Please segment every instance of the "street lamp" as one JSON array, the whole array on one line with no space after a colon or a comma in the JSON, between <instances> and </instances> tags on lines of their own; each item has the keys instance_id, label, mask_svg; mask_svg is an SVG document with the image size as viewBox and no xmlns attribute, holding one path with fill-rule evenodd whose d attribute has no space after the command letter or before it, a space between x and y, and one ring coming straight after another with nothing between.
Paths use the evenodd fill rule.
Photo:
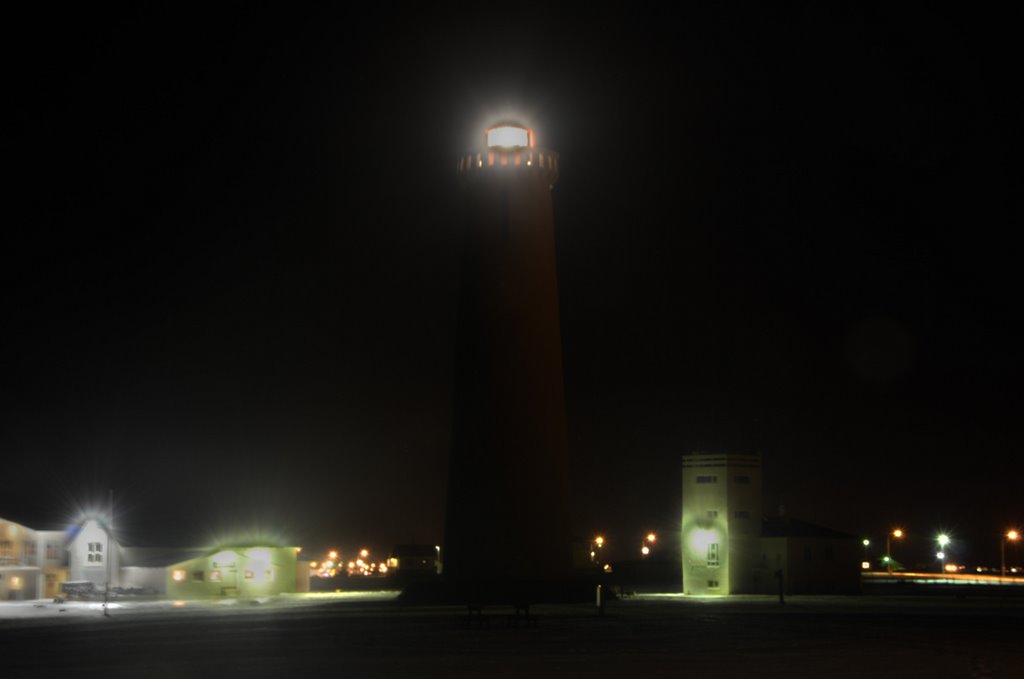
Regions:
<instances>
[{"instance_id":1,"label":"street lamp","mask_svg":"<svg viewBox=\"0 0 1024 679\"><path fill-rule=\"evenodd\" d=\"M951 538L946 534L943 533L938 535L936 539L939 549L937 557L940 561L940 574L945 572L944 562L945 556L945 548L951 543Z\"/></svg>"},{"instance_id":2,"label":"street lamp","mask_svg":"<svg viewBox=\"0 0 1024 679\"><path fill-rule=\"evenodd\" d=\"M1007 540L1017 542L1020 538L1020 534L1016 529L1011 529L1002 537L1001 544L1001 578L1005 576L1006 572L1005 557L1005 548Z\"/></svg>"},{"instance_id":3,"label":"street lamp","mask_svg":"<svg viewBox=\"0 0 1024 679\"><path fill-rule=\"evenodd\" d=\"M647 534L642 544L641 551L642 556L645 558L650 554L651 550L651 545L656 541L657 537L655 533L652 532Z\"/></svg>"},{"instance_id":4,"label":"street lamp","mask_svg":"<svg viewBox=\"0 0 1024 679\"><path fill-rule=\"evenodd\" d=\"M598 562L597 555L598 550L602 548L605 540L603 536L598 535L592 540L590 553L591 561Z\"/></svg>"},{"instance_id":5,"label":"street lamp","mask_svg":"<svg viewBox=\"0 0 1024 679\"><path fill-rule=\"evenodd\" d=\"M901 539L904 534L902 530L898 528L890 532L886 537L886 556L885 560L887 565L888 574L893 575L893 560L891 554L891 538Z\"/></svg>"}]
</instances>

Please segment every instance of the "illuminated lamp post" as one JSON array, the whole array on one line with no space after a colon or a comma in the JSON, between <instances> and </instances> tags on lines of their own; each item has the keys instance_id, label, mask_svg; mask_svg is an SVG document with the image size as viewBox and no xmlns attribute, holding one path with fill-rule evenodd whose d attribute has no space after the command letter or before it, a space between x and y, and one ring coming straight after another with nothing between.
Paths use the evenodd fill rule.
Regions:
<instances>
[{"instance_id":1,"label":"illuminated lamp post","mask_svg":"<svg viewBox=\"0 0 1024 679\"><path fill-rule=\"evenodd\" d=\"M1003 535L1001 542L1001 578L1004 578L1006 574L1005 550L1007 540L1017 542L1020 538L1020 534L1016 529L1012 529Z\"/></svg>"},{"instance_id":2,"label":"illuminated lamp post","mask_svg":"<svg viewBox=\"0 0 1024 679\"><path fill-rule=\"evenodd\" d=\"M939 547L939 550L936 555L940 562L940 573L945 573L945 548L950 544L951 540L949 536L943 533L938 535L936 539Z\"/></svg>"},{"instance_id":3,"label":"illuminated lamp post","mask_svg":"<svg viewBox=\"0 0 1024 679\"><path fill-rule=\"evenodd\" d=\"M901 529L897 528L887 534L886 541L886 561L888 574L893 575L893 561L891 551L891 542L892 538L901 539L904 534Z\"/></svg>"},{"instance_id":4,"label":"illuminated lamp post","mask_svg":"<svg viewBox=\"0 0 1024 679\"><path fill-rule=\"evenodd\" d=\"M601 553L605 540L603 536L597 535L592 541L590 545L590 553L591 561L595 563L600 562L599 556Z\"/></svg>"},{"instance_id":5,"label":"illuminated lamp post","mask_svg":"<svg viewBox=\"0 0 1024 679\"><path fill-rule=\"evenodd\" d=\"M654 544L657 538L655 533L652 532L647 534L643 542L642 541L641 551L642 557L645 558L651 553L653 544Z\"/></svg>"}]
</instances>

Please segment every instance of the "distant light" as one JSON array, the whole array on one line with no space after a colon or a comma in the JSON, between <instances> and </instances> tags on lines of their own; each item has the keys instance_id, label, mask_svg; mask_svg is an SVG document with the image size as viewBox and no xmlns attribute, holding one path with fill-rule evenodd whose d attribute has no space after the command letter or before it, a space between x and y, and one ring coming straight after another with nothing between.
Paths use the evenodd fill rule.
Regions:
<instances>
[{"instance_id":1,"label":"distant light","mask_svg":"<svg viewBox=\"0 0 1024 679\"><path fill-rule=\"evenodd\" d=\"M329 558L332 560L336 560L338 557L338 552L335 550L331 550L328 554Z\"/></svg>"},{"instance_id":2,"label":"distant light","mask_svg":"<svg viewBox=\"0 0 1024 679\"><path fill-rule=\"evenodd\" d=\"M496 126L485 131L486 143L487 147L501 147L505 148L526 147L532 146L532 132L527 128L516 126Z\"/></svg>"},{"instance_id":3,"label":"distant light","mask_svg":"<svg viewBox=\"0 0 1024 679\"><path fill-rule=\"evenodd\" d=\"M364 548L360 550L359 555L365 559L369 554L369 550Z\"/></svg>"},{"instance_id":4,"label":"distant light","mask_svg":"<svg viewBox=\"0 0 1024 679\"><path fill-rule=\"evenodd\" d=\"M611 564L605 564L603 567L603 571L608 573L612 573L612 568Z\"/></svg>"},{"instance_id":5,"label":"distant light","mask_svg":"<svg viewBox=\"0 0 1024 679\"><path fill-rule=\"evenodd\" d=\"M656 541L656 534L652 532L647 535L647 541L652 543Z\"/></svg>"},{"instance_id":6,"label":"distant light","mask_svg":"<svg viewBox=\"0 0 1024 679\"><path fill-rule=\"evenodd\" d=\"M310 568L317 568L318 564L316 561L311 561L309 564Z\"/></svg>"},{"instance_id":7,"label":"distant light","mask_svg":"<svg viewBox=\"0 0 1024 679\"><path fill-rule=\"evenodd\" d=\"M173 602L173 606L178 607L184 607L186 604L186 602L181 600L177 600Z\"/></svg>"},{"instance_id":8,"label":"distant light","mask_svg":"<svg viewBox=\"0 0 1024 679\"><path fill-rule=\"evenodd\" d=\"M892 535L897 538L902 538L903 536L903 531L898 528L893 531Z\"/></svg>"},{"instance_id":9,"label":"distant light","mask_svg":"<svg viewBox=\"0 0 1024 679\"><path fill-rule=\"evenodd\" d=\"M594 541L597 546L599 547L603 546L604 542L604 538L601 536L597 536Z\"/></svg>"},{"instance_id":10,"label":"distant light","mask_svg":"<svg viewBox=\"0 0 1024 679\"><path fill-rule=\"evenodd\" d=\"M1011 530L1007 532L1006 536L1009 540L1014 541L1018 540L1021 536L1017 530Z\"/></svg>"},{"instance_id":11,"label":"distant light","mask_svg":"<svg viewBox=\"0 0 1024 679\"><path fill-rule=\"evenodd\" d=\"M650 551L650 548L646 545L644 545L641 550L642 554L645 556L649 555Z\"/></svg>"},{"instance_id":12,"label":"distant light","mask_svg":"<svg viewBox=\"0 0 1024 679\"><path fill-rule=\"evenodd\" d=\"M944 566L944 571L954 573L958 571L959 567L955 564L948 564Z\"/></svg>"},{"instance_id":13,"label":"distant light","mask_svg":"<svg viewBox=\"0 0 1024 679\"><path fill-rule=\"evenodd\" d=\"M870 540L866 538L862 540L862 543L865 548L866 547L870 545Z\"/></svg>"},{"instance_id":14,"label":"distant light","mask_svg":"<svg viewBox=\"0 0 1024 679\"><path fill-rule=\"evenodd\" d=\"M937 537L937 541L940 547L946 547L951 541L949 536L945 534L939 534Z\"/></svg>"},{"instance_id":15,"label":"distant light","mask_svg":"<svg viewBox=\"0 0 1024 679\"><path fill-rule=\"evenodd\" d=\"M942 553L941 551L936 554L936 558L943 560L945 559L945 555L943 551Z\"/></svg>"},{"instance_id":16,"label":"distant light","mask_svg":"<svg viewBox=\"0 0 1024 679\"><path fill-rule=\"evenodd\" d=\"M883 562L887 563L890 561L890 557L888 556L884 556L882 560L883 560Z\"/></svg>"},{"instance_id":17,"label":"distant light","mask_svg":"<svg viewBox=\"0 0 1024 679\"><path fill-rule=\"evenodd\" d=\"M869 570L870 568L870 562L866 561L862 561L861 566L862 570Z\"/></svg>"}]
</instances>

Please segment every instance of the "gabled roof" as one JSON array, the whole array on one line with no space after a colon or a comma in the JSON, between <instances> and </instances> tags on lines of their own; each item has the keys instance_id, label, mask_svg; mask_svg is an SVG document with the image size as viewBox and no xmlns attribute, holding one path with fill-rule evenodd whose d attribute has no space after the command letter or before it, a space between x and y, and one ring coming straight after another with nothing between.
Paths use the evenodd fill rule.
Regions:
<instances>
[{"instance_id":1,"label":"gabled roof","mask_svg":"<svg viewBox=\"0 0 1024 679\"><path fill-rule=\"evenodd\" d=\"M812 538L827 539L857 539L856 536L806 522L786 516L764 517L762 528L762 537Z\"/></svg>"}]
</instances>

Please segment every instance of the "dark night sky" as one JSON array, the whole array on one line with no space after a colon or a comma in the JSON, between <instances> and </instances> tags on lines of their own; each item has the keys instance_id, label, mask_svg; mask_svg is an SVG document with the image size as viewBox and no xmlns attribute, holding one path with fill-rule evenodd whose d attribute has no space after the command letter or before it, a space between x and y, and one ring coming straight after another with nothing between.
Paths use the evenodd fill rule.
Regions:
<instances>
[{"instance_id":1,"label":"dark night sky","mask_svg":"<svg viewBox=\"0 0 1024 679\"><path fill-rule=\"evenodd\" d=\"M766 508L872 537L898 522L916 536L947 528L981 559L994 560L999 530L1021 520L1022 311L1018 300L1021 146L1016 16L938 14L933 8L832 10L809 4L782 10L742 8L670 14L668 9L519 10L514 18L385 7L376 15L239 11L212 15L158 9L16 16L7 21L3 148L6 164L0 386L0 515L39 525L59 524L115 488L120 525L135 542L199 542L247 529L267 531L313 548L442 539L458 268L454 160L498 113L519 112L561 156L562 175L555 195L576 537L603 531L620 546L654 527L667 535L678 524L680 455L695 450L763 453Z\"/></svg>"}]
</instances>

